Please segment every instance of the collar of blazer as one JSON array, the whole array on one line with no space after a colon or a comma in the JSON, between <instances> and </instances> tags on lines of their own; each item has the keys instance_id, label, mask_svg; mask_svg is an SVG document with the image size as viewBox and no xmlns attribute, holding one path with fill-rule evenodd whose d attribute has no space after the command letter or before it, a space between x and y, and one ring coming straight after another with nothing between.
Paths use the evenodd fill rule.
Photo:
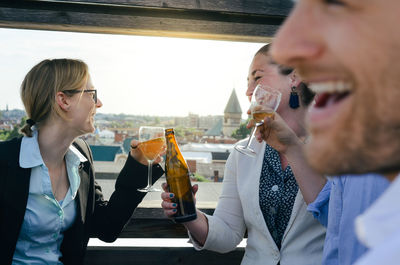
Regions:
<instances>
[{"instance_id":1,"label":"collar of blazer","mask_svg":"<svg viewBox=\"0 0 400 265\"><path fill-rule=\"evenodd\" d=\"M90 186L94 186L94 179L93 175L94 175L92 155L91 151L89 147L86 142L79 138L72 144L78 149L78 151L88 160L85 162L81 162L79 169L79 174L81 178L80 185L78 190L79 206L81 215L81 219L82 223L85 223L86 214L88 203L94 203L94 200L88 201L89 197Z\"/></svg>"},{"instance_id":2,"label":"collar of blazer","mask_svg":"<svg viewBox=\"0 0 400 265\"><path fill-rule=\"evenodd\" d=\"M18 237L23 221L29 192L30 176L31 168L25 169L19 167L19 157L21 142L21 138L15 138L9 141L3 142L0 145L0 170L1 174L0 179L2 185L0 185L0 217L1 215L0 226L1 241L0 244L0 256L5 258L3 261L11 264L12 257L15 250Z\"/></svg>"}]
</instances>

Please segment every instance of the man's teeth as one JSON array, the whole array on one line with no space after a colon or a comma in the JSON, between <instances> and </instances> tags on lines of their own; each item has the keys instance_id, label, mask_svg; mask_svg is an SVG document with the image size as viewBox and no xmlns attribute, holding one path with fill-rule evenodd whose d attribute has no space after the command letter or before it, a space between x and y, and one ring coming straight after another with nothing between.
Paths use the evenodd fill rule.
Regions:
<instances>
[{"instance_id":1,"label":"man's teeth","mask_svg":"<svg viewBox=\"0 0 400 265\"><path fill-rule=\"evenodd\" d=\"M309 88L314 92L319 94L322 93L339 93L348 92L352 90L352 87L350 83L348 83L340 81L336 81L336 82L313 83L309 83Z\"/></svg>"}]
</instances>

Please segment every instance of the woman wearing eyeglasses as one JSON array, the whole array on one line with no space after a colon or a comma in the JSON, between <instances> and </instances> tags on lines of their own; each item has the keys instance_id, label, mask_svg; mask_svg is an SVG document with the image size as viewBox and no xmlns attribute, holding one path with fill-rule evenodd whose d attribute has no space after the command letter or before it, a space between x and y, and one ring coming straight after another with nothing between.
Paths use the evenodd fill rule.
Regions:
<instances>
[{"instance_id":1,"label":"woman wearing eyeglasses","mask_svg":"<svg viewBox=\"0 0 400 265\"><path fill-rule=\"evenodd\" d=\"M82 264L89 237L97 237L106 242L114 241L144 196L137 188L146 186L147 181L147 162L137 148L131 150L126 163L116 181L115 189L109 201L104 201L100 186L96 184L91 151L87 144L78 137L94 131L94 117L97 108L103 106L90 79L87 65L83 61L67 59L43 60L31 69L24 79L21 88L21 96L28 118L27 123L20 131L26 136L0 143L0 264ZM154 178L161 176L163 171L159 165L155 165L153 170ZM137 146L138 142L133 140L132 146Z\"/></svg>"}]
</instances>

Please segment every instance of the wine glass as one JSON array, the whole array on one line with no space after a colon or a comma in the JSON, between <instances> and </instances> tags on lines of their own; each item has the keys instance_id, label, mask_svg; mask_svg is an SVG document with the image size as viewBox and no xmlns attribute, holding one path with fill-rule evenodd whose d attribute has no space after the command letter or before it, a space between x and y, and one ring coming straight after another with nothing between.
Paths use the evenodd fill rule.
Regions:
<instances>
[{"instance_id":1,"label":"wine glass","mask_svg":"<svg viewBox=\"0 0 400 265\"><path fill-rule=\"evenodd\" d=\"M137 190L143 192L150 192L159 191L161 190L152 186L152 166L155 159L164 151L166 147L165 134L164 135L165 129L162 127L141 126L139 129L139 139L140 143L138 147L141 151L144 156L147 160L148 164L148 182L147 186Z\"/></svg>"},{"instance_id":2,"label":"wine glass","mask_svg":"<svg viewBox=\"0 0 400 265\"><path fill-rule=\"evenodd\" d=\"M252 95L251 103L250 108L253 120L255 121L255 125L249 138L245 146L237 145L236 144L235 149L241 153L252 157L256 157L256 152L252 149L250 147L255 132L258 126L263 125L265 117L269 117L273 118L274 114L278 107L281 99L281 93L277 90L267 86L259 84L256 87Z\"/></svg>"}]
</instances>

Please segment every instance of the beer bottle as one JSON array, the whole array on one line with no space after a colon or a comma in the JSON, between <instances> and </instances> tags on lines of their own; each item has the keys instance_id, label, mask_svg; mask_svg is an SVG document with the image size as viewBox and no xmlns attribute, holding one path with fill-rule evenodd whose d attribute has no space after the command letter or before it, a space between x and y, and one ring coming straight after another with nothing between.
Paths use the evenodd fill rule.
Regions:
<instances>
[{"instance_id":1,"label":"beer bottle","mask_svg":"<svg viewBox=\"0 0 400 265\"><path fill-rule=\"evenodd\" d=\"M167 148L165 164L165 173L170 192L174 193L175 196L172 201L177 204L177 212L173 216L174 220L179 223L193 220L197 217L192 188L189 176L189 170L187 164L180 151L174 135L174 130L171 128L165 130L165 133Z\"/></svg>"}]
</instances>

